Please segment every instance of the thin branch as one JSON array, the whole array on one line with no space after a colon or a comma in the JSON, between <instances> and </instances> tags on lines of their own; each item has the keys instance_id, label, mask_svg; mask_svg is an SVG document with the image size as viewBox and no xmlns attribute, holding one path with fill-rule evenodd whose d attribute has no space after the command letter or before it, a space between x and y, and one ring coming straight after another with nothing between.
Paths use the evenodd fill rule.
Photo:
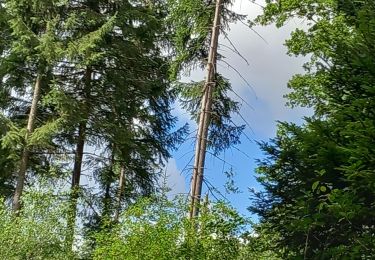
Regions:
<instances>
[{"instance_id":1,"label":"thin branch","mask_svg":"<svg viewBox=\"0 0 375 260\"><path fill-rule=\"evenodd\" d=\"M304 259L307 259L307 255L308 245L310 230L311 227L309 227L305 242L304 255Z\"/></svg>"},{"instance_id":2,"label":"thin branch","mask_svg":"<svg viewBox=\"0 0 375 260\"><path fill-rule=\"evenodd\" d=\"M225 201L230 202L216 187L209 182L207 178L204 178L203 180L207 187L210 191L211 193L215 198L215 199L219 200L214 194L212 191L213 190L217 192L215 193L218 193Z\"/></svg>"},{"instance_id":3,"label":"thin branch","mask_svg":"<svg viewBox=\"0 0 375 260\"><path fill-rule=\"evenodd\" d=\"M213 156L217 159L223 162L224 162L234 168L236 167L234 165L219 157L213 153L207 150L207 153Z\"/></svg>"},{"instance_id":4,"label":"thin branch","mask_svg":"<svg viewBox=\"0 0 375 260\"><path fill-rule=\"evenodd\" d=\"M252 141L249 136L244 132L241 133L247 138L248 142L249 140L252 144L253 143L253 139ZM232 124L236 127L237 127L239 126L235 123L234 122L232 119L229 119ZM254 135L254 133L253 129L249 126L248 126L252 132Z\"/></svg>"},{"instance_id":5,"label":"thin branch","mask_svg":"<svg viewBox=\"0 0 375 260\"><path fill-rule=\"evenodd\" d=\"M249 159L254 159L252 158L246 153L240 149L234 146L232 147L230 147L238 151L244 155Z\"/></svg>"},{"instance_id":6,"label":"thin branch","mask_svg":"<svg viewBox=\"0 0 375 260\"><path fill-rule=\"evenodd\" d=\"M186 169L187 171L188 166L192 164L190 164L194 158L194 154L185 166L181 171L181 175Z\"/></svg>"},{"instance_id":7,"label":"thin branch","mask_svg":"<svg viewBox=\"0 0 375 260\"><path fill-rule=\"evenodd\" d=\"M242 101L251 109L254 111L255 109L245 100L240 96L232 89L229 90L237 96L235 97L237 97Z\"/></svg>"},{"instance_id":8,"label":"thin branch","mask_svg":"<svg viewBox=\"0 0 375 260\"><path fill-rule=\"evenodd\" d=\"M266 7L256 2L256 0L252 0L251 3L262 8L263 9Z\"/></svg>"},{"instance_id":9,"label":"thin branch","mask_svg":"<svg viewBox=\"0 0 375 260\"><path fill-rule=\"evenodd\" d=\"M253 134L255 134L252 128L245 118L244 118L240 112L237 112L237 115L241 116L240 117L250 129L251 130Z\"/></svg>"},{"instance_id":10,"label":"thin branch","mask_svg":"<svg viewBox=\"0 0 375 260\"><path fill-rule=\"evenodd\" d=\"M254 29L250 26L241 20L239 21L253 32L259 37L267 44L269 44L266 39L262 36Z\"/></svg>"},{"instance_id":11,"label":"thin branch","mask_svg":"<svg viewBox=\"0 0 375 260\"><path fill-rule=\"evenodd\" d=\"M224 63L230 68L235 71L238 75L246 84L252 91L256 98L257 100L258 98L258 97L255 90L251 85L243 76L237 69L224 60L219 60Z\"/></svg>"},{"instance_id":12,"label":"thin branch","mask_svg":"<svg viewBox=\"0 0 375 260\"><path fill-rule=\"evenodd\" d=\"M221 43L220 45L224 46L225 47L226 47L232 51L245 61L247 65L251 65L250 64L246 58L241 54L232 41L229 39L228 34L229 33L224 32L224 38L227 39L227 40L232 47L231 49L230 47L226 45Z\"/></svg>"},{"instance_id":13,"label":"thin branch","mask_svg":"<svg viewBox=\"0 0 375 260\"><path fill-rule=\"evenodd\" d=\"M194 152L196 150L191 150L185 153L176 160L179 160L181 159L190 153Z\"/></svg>"}]
</instances>

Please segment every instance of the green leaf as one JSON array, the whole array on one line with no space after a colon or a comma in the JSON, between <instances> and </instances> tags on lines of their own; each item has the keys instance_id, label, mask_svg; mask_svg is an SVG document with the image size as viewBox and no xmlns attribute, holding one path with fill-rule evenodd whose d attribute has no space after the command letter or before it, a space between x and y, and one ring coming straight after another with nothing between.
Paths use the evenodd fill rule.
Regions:
<instances>
[{"instance_id":1,"label":"green leaf","mask_svg":"<svg viewBox=\"0 0 375 260\"><path fill-rule=\"evenodd\" d=\"M319 181L315 181L312 185L312 190L315 191L318 186L320 182Z\"/></svg>"}]
</instances>

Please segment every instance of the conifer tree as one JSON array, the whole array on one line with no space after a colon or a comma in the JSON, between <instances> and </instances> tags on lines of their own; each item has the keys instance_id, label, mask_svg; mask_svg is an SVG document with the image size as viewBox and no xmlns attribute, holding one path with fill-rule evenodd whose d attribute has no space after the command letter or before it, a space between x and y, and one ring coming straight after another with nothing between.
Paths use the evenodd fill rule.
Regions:
<instances>
[{"instance_id":1,"label":"conifer tree","mask_svg":"<svg viewBox=\"0 0 375 260\"><path fill-rule=\"evenodd\" d=\"M61 137L74 147L74 161L72 179L72 221L74 221L78 198L82 191L80 180L83 164L90 165L90 171L100 188L99 196L93 203L104 211L102 215L113 216L117 180L116 176L120 176L120 169L125 169L127 187L118 189L125 189L130 201L140 195L147 195L152 193L164 160L169 156L169 151L179 139L184 130L171 135L171 131L176 119L170 114L170 107L174 97L169 90L168 69L168 62L162 55L161 44L164 39L160 36L163 32L161 21L164 14L160 11L157 2L153 6L143 3L130 3L122 1L91 1L70 6L70 27L68 31L71 37L68 47L66 62L61 72L61 81L66 81L62 91L70 99L69 106L76 108L69 112L69 120ZM87 156L86 144L88 149L95 148L101 151L99 156ZM83 11L83 15L77 15ZM71 223L71 229L75 224ZM76 109L80 111L78 115Z\"/></svg>"},{"instance_id":2,"label":"conifer tree","mask_svg":"<svg viewBox=\"0 0 375 260\"><path fill-rule=\"evenodd\" d=\"M216 84L215 80L215 71L217 71L216 60L217 62L218 43L221 21L221 16L222 0L217 0L215 7L215 12L211 34L211 40L207 64L207 74L204 86L200 109L197 137L197 141L195 149L195 159L193 169L193 174L191 184L191 206L190 217L197 216L199 211L198 212L199 203L202 191L203 179L203 173L204 169L207 145L208 132L212 103L212 99L214 88Z\"/></svg>"},{"instance_id":3,"label":"conifer tree","mask_svg":"<svg viewBox=\"0 0 375 260\"><path fill-rule=\"evenodd\" d=\"M311 106L314 111L314 116L307 118L302 126L286 122L280 123L276 138L260 145L268 157L258 163L259 182L264 186L264 191L255 193L255 199L251 210L261 216L261 224L281 235L275 242L275 246L286 249L279 253L281 258L327 259L371 259L375 257L374 245L374 172L375 152L373 148L373 135L375 127L374 108L374 79L375 7L374 1L284 1L282 3L271 1L266 6L264 15L258 17L258 22L265 23L276 21L280 26L296 14L305 17L310 22L307 30L296 29L287 43L290 53L297 55L309 55L312 59L305 65L306 73L294 76L288 84L292 91L288 96L291 105Z\"/></svg>"},{"instance_id":4,"label":"conifer tree","mask_svg":"<svg viewBox=\"0 0 375 260\"><path fill-rule=\"evenodd\" d=\"M20 161L17 173L16 187L13 202L13 208L16 213L20 210L21 204L21 197L24 187L25 179L29 164L31 147L37 145L39 139L43 139L42 135L49 135L46 131L46 126L38 131L34 131L37 125L36 122L38 111L38 105L51 80L50 75L51 69L58 58L60 54L60 47L56 35L56 30L59 24L59 13L63 5L62 1L53 1L46 3L43 1L5 1L2 5L3 9L6 14L10 35L5 38L7 42L6 48L3 52L2 60L3 94L8 93L8 97L12 99L10 94L13 92L21 95L30 91L32 93L31 104L28 108L28 112L26 129L20 131L18 135L15 133L21 129L14 128L3 137L3 146L10 146L14 138L18 139L23 142L20 148ZM5 107L9 114L9 106ZM8 105L14 105L9 102Z\"/></svg>"},{"instance_id":5,"label":"conifer tree","mask_svg":"<svg viewBox=\"0 0 375 260\"><path fill-rule=\"evenodd\" d=\"M239 113L239 104L228 97L228 93L232 89L227 80L218 73L216 66L217 61L222 57L218 51L218 39L220 32L225 32L230 22L246 18L229 10L230 0L216 3L190 0L192 1L171 1L170 14L169 18L172 23L172 39L174 50L174 60L171 72L173 78L177 78L180 73L187 72L196 67L207 67L207 75L205 81L190 84L182 83L177 84L183 106L191 113L193 119L198 122L198 127L195 159L190 193L191 197L191 207L190 217L197 216L202 187L206 149L212 149L216 155L230 146L238 143L240 134L244 130L244 126L232 126L231 113Z\"/></svg>"}]
</instances>

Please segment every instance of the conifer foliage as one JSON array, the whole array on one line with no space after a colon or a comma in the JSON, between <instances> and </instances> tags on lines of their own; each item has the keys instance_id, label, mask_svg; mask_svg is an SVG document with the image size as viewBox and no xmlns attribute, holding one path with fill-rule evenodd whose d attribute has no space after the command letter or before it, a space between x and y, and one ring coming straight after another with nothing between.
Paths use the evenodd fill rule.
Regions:
<instances>
[{"instance_id":1,"label":"conifer foliage","mask_svg":"<svg viewBox=\"0 0 375 260\"><path fill-rule=\"evenodd\" d=\"M160 3L88 0L84 1L1 1L2 50L0 66L1 78L1 110L2 162L4 173L1 178L1 191L9 197L14 192L13 207L17 215L21 209L22 193L27 185L45 177L53 182L70 184L71 215L69 223L73 230L77 211L90 205L91 211L80 212L95 222L105 216L112 218L115 212L123 207L124 201L131 202L140 195L149 195L153 193L165 160L170 156L170 150L183 138L186 127L172 133L176 120L170 111L175 95L170 91L169 66L167 58L162 53L165 40L163 35L165 14ZM83 171L95 180L98 187L95 192L82 186Z\"/></svg>"},{"instance_id":2,"label":"conifer foliage","mask_svg":"<svg viewBox=\"0 0 375 260\"><path fill-rule=\"evenodd\" d=\"M275 20L281 27L289 17L296 15L308 18L310 22L308 30L297 29L286 43L291 54L311 56L311 60L305 65L306 74L294 76L289 85L293 92L288 95L291 105L311 106L315 112L313 117L305 119L305 124L301 126L285 122L280 123L277 137L270 142L260 144L268 157L259 163L259 180L265 188L264 192L255 193L255 201L251 209L262 217L262 223L279 236L275 241L276 247L286 249L280 253L280 258L321 259L371 259L375 257L374 244L375 223L374 214L374 151L373 147L375 123L374 112L374 68L375 18L374 14L375 8L374 1L270 1L263 16L259 17L258 22L265 23Z\"/></svg>"},{"instance_id":3,"label":"conifer foliage","mask_svg":"<svg viewBox=\"0 0 375 260\"><path fill-rule=\"evenodd\" d=\"M310 107L314 114L304 119L303 125L280 121L276 137L259 145L266 155L258 164L258 180L264 189L252 192L251 212L259 216L259 223L253 224L224 202L201 201L206 151L217 157L224 151L240 142L240 137L245 128L232 118L240 113L241 104L228 92L234 92L230 83L220 72L219 64L225 60L218 47L227 35L229 24L247 18L230 10L232 0L124 0L0 0L0 259L239 259L375 259L375 108L375 3L369 0L266 0L263 13L249 25L285 25L290 19L303 18L304 27L295 29L286 43L289 54L308 56L304 74L295 75L289 82L290 91L287 95L289 105ZM167 188L159 185L172 151L185 141L188 130L186 125L179 128L173 110L176 104L187 110L193 122L198 123L196 153L190 196L168 198ZM195 68L208 69L206 78L196 82L179 82Z\"/></svg>"}]
</instances>

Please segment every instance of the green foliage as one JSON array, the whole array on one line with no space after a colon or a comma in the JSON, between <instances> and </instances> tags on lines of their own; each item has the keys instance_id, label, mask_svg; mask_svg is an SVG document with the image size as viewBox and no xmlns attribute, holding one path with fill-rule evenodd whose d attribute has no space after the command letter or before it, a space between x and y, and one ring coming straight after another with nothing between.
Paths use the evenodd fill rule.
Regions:
<instances>
[{"instance_id":1,"label":"green foliage","mask_svg":"<svg viewBox=\"0 0 375 260\"><path fill-rule=\"evenodd\" d=\"M249 222L232 208L221 202L204 204L200 216L192 220L187 217L184 197L171 202L164 196L142 199L124 211L119 221L115 224L109 219L103 222L101 228L90 232L88 236L80 237L80 244L74 247L76 252L72 251L69 241L69 231L67 227L66 217L69 211L69 204L67 200L62 199L65 193L56 194L57 189L53 192L44 184L39 182L38 187L25 193L23 200L25 205L19 217L15 218L9 209L5 207L3 201L0 210L0 248L4 259L117 259L198 259L206 260L213 259L244 260L256 255L249 248L250 244L245 232L248 227Z\"/></svg>"},{"instance_id":2,"label":"green foliage","mask_svg":"<svg viewBox=\"0 0 375 260\"><path fill-rule=\"evenodd\" d=\"M242 238L245 245L243 248L240 259L247 260L245 259L274 260L280 260L284 259L291 258L296 255L286 254L286 248L281 246L277 243L281 236L274 230L272 230L271 226L266 223L263 223L259 225L253 224L251 233L248 232L242 235ZM280 257L283 255L285 257Z\"/></svg>"},{"instance_id":3,"label":"green foliage","mask_svg":"<svg viewBox=\"0 0 375 260\"><path fill-rule=\"evenodd\" d=\"M156 184L170 151L183 140L188 127L175 130L176 119L171 113L171 107L177 95L171 88L170 73L173 68L180 72L182 64L204 63L214 7L211 3L189 2L167 7L165 2L87 0L83 1L49 0L0 0L0 131L1 144L0 153L0 192L7 200L13 190L16 173L19 171L20 159L27 151L27 164L24 196L22 198L23 209L16 218L2 203L0 213L0 250L5 259L75 259L70 243L76 239L76 248L83 257L93 255L98 258L117 257L119 252L130 259L174 259L231 259L240 255L241 245L238 235L246 223L233 209L221 204L207 207L194 224L185 217L185 207L167 201L165 198L138 203L126 211L119 224L113 223L113 213L133 203L140 197L150 197L157 189ZM220 82L215 93L214 111L210 136L215 153L239 141L238 135L243 128L230 127L230 113L238 111L239 105L225 94L231 89L226 80L218 76ZM79 164L79 168L87 168L95 183L93 187L77 189L78 213L75 239L73 234L75 217L65 191L69 184L66 180L72 170L72 162ZM32 103L36 104L35 122L29 134L26 129ZM223 8L224 25L240 17ZM124 193L120 194L119 174L123 168L125 175ZM79 250L79 241L82 237L92 248ZM36 82L40 83L40 96L32 102ZM173 58L165 54L166 44L173 49ZM54 186L53 192L43 189L44 182ZM81 161L78 146L85 146ZM178 21L181 11L185 15L177 25L172 20ZM63 192L55 186L64 185ZM171 37L165 32L174 32ZM188 23L190 28L183 29ZM197 3L201 8L193 7Z\"/></svg>"},{"instance_id":4,"label":"green foliage","mask_svg":"<svg viewBox=\"0 0 375 260\"><path fill-rule=\"evenodd\" d=\"M8 145L4 145L4 142L0 147L0 167L1 171L0 178L0 197L6 197L6 198L10 197L13 191L12 174L18 157L14 155ZM6 118L0 115L0 140L2 140L4 136L7 131L9 122Z\"/></svg>"},{"instance_id":5,"label":"green foliage","mask_svg":"<svg viewBox=\"0 0 375 260\"><path fill-rule=\"evenodd\" d=\"M4 207L4 201L1 202L0 211L0 249L2 253L2 258L11 260L24 259L76 259L69 246L64 241L66 234L66 226L64 217L66 206L61 201L53 197L53 193L49 192L42 193L34 190L29 192L23 196L25 206L19 217L15 219L12 213L8 208Z\"/></svg>"},{"instance_id":6,"label":"green foliage","mask_svg":"<svg viewBox=\"0 0 375 260\"><path fill-rule=\"evenodd\" d=\"M237 213L231 208L226 205L221 203L205 205L203 209L200 217L193 220L189 220L186 215L186 208L179 201L171 202L159 197L156 201L150 200L143 200L126 210L120 220L120 223L110 228L112 236L108 236L109 229L105 229L96 235L97 247L93 254L95 259L116 259L120 257L127 259L228 259L239 259L242 247L239 237L245 227L246 221Z\"/></svg>"},{"instance_id":7,"label":"green foliage","mask_svg":"<svg viewBox=\"0 0 375 260\"><path fill-rule=\"evenodd\" d=\"M215 155L227 149L232 145L237 145L240 141L240 137L245 127L244 125L237 126L232 119L233 115L240 114L240 104L227 95L229 92L233 91L228 80L218 74L217 76L217 82L214 88L212 106L208 136L208 147L213 151ZM180 96L180 100L182 107L190 113L192 120L198 121L200 112L201 100L204 86L204 82L193 82L191 83L178 83L176 90Z\"/></svg>"},{"instance_id":8,"label":"green foliage","mask_svg":"<svg viewBox=\"0 0 375 260\"><path fill-rule=\"evenodd\" d=\"M173 60L170 72L173 80L178 79L181 73L189 74L191 70L198 67L202 68L206 65L210 43L212 24L215 8L215 1L185 0L167 0L168 15L166 22L170 30L168 31L169 35L167 37L171 40ZM225 33L225 30L229 28L229 23L244 20L246 16L235 13L228 8L233 4L231 0L224 1L221 16L221 31Z\"/></svg>"},{"instance_id":9,"label":"green foliage","mask_svg":"<svg viewBox=\"0 0 375 260\"><path fill-rule=\"evenodd\" d=\"M262 221L280 235L276 242L282 248L287 250L279 255L284 258L294 258L288 254L307 259L370 259L374 257L374 193L375 152L372 147L375 122L373 114L374 102L374 52L375 35L373 26L375 5L372 1L280 1L276 3L272 1L266 8L265 14L258 18L258 22L265 23L276 21L281 25L290 17L299 16L305 17L311 23L307 30L296 30L286 44L291 54L312 56L310 62L305 65L307 71L306 75L297 75L290 81L289 86L293 91L288 97L292 105L312 106L316 114L311 118L306 118L303 126L285 123L280 123L277 137L269 143L260 144L268 158L259 162L259 179L266 191L255 193L255 204L250 208L262 217Z\"/></svg>"}]
</instances>

